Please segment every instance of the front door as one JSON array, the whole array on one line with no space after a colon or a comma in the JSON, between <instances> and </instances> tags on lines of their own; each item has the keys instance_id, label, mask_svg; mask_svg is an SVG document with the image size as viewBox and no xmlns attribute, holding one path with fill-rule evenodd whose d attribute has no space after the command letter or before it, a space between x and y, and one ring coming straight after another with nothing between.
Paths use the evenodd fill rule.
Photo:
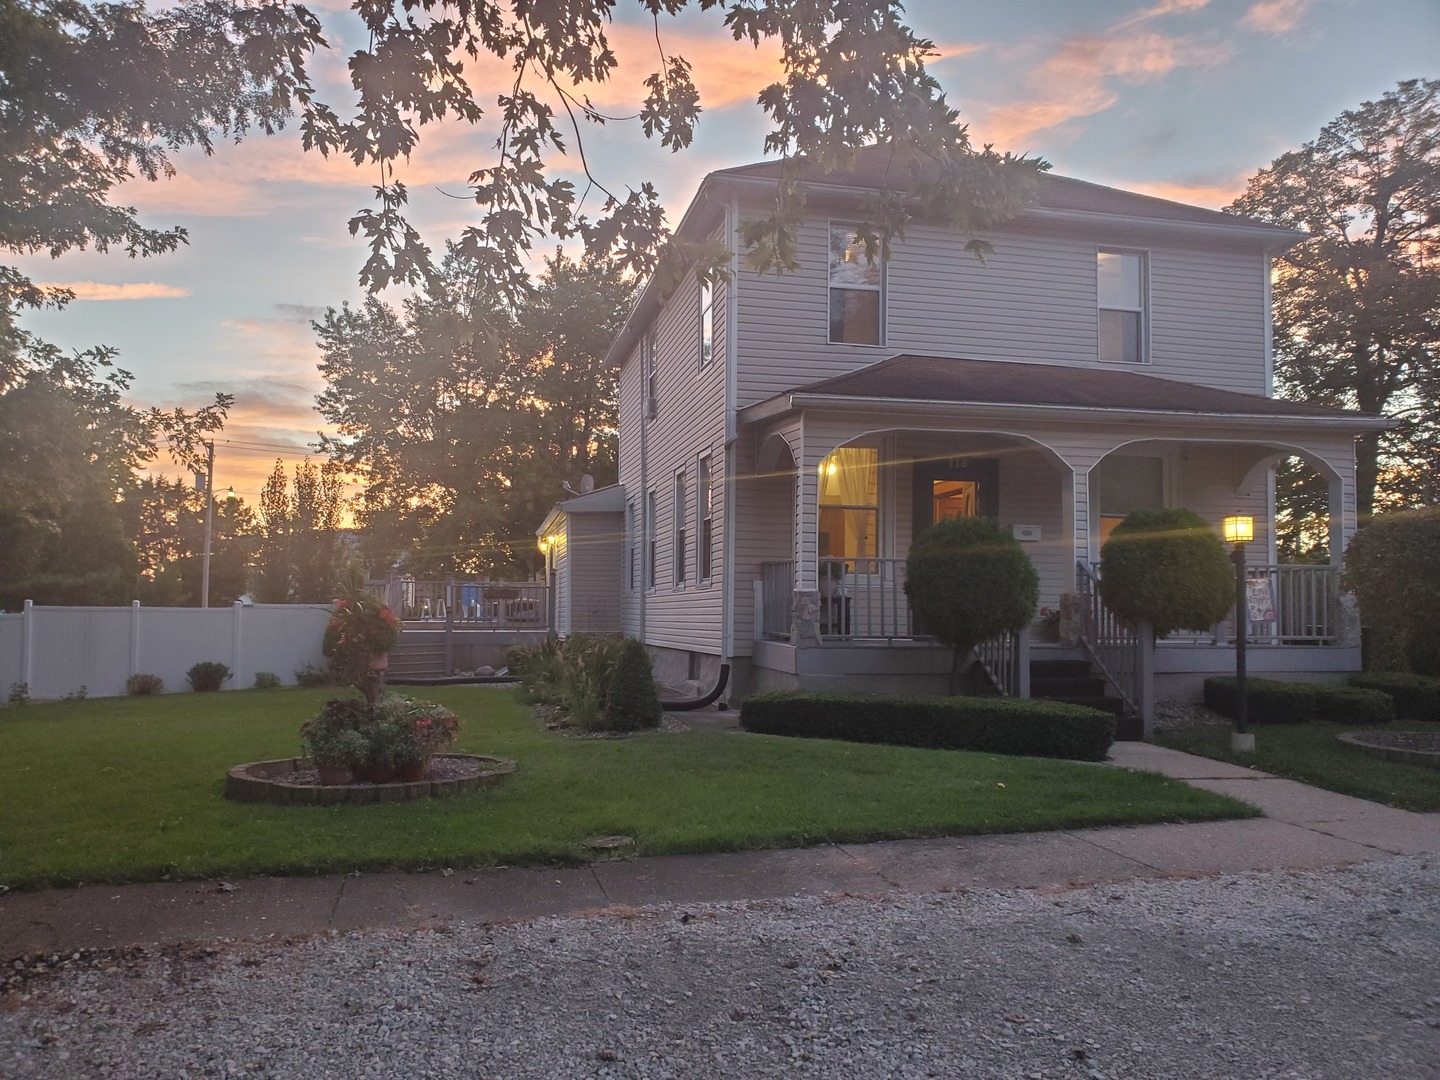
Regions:
<instances>
[{"instance_id":1,"label":"front door","mask_svg":"<svg viewBox=\"0 0 1440 1080\"><path fill-rule=\"evenodd\" d=\"M999 460L994 458L957 457L916 462L913 468L913 536L917 536L932 524L953 517L981 517L998 518L998 488Z\"/></svg>"}]
</instances>

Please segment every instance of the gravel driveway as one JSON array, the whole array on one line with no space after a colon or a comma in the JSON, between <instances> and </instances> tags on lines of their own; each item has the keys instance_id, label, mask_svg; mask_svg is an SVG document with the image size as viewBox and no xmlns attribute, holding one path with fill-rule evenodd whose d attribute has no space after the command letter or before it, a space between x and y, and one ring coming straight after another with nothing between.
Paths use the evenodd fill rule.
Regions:
<instances>
[{"instance_id":1,"label":"gravel driveway","mask_svg":"<svg viewBox=\"0 0 1440 1080\"><path fill-rule=\"evenodd\" d=\"M591 918L184 949L40 977L0 1003L0 1077L711 1077L1284 1078L1440 1079L1440 860L1398 858L1349 870L1131 883L1058 892L997 891L606 911Z\"/></svg>"}]
</instances>

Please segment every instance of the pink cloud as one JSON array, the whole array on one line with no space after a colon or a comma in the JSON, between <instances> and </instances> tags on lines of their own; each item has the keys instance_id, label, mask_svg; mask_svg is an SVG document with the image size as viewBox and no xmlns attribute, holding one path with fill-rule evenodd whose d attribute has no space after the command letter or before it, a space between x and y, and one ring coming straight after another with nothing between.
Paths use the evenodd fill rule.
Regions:
<instances>
[{"instance_id":1,"label":"pink cloud","mask_svg":"<svg viewBox=\"0 0 1440 1080\"><path fill-rule=\"evenodd\" d=\"M1247 29L1275 35L1285 34L1297 27L1303 19L1307 11L1309 0L1257 0L1248 10L1242 20L1242 25Z\"/></svg>"},{"instance_id":2,"label":"pink cloud","mask_svg":"<svg viewBox=\"0 0 1440 1080\"><path fill-rule=\"evenodd\" d=\"M1217 209L1231 203L1245 191L1247 179L1243 176L1237 176L1221 181L1172 182L1166 181L1142 182L1126 181L1127 189L1169 200Z\"/></svg>"},{"instance_id":3,"label":"pink cloud","mask_svg":"<svg viewBox=\"0 0 1440 1080\"><path fill-rule=\"evenodd\" d=\"M43 287L67 289L74 293L76 301L113 301L188 297L192 294L189 288L156 282L112 283L90 281L46 282Z\"/></svg>"},{"instance_id":4,"label":"pink cloud","mask_svg":"<svg viewBox=\"0 0 1440 1080\"><path fill-rule=\"evenodd\" d=\"M1032 96L1010 104L978 109L972 132L997 145L1024 148L1026 141L1067 122L1102 112L1114 105L1119 96L1113 84L1139 85L1157 80L1180 68L1214 66L1223 63L1232 53L1230 46L1190 38L1112 28L1109 33L1069 38L1034 70L1028 81Z\"/></svg>"}]
</instances>

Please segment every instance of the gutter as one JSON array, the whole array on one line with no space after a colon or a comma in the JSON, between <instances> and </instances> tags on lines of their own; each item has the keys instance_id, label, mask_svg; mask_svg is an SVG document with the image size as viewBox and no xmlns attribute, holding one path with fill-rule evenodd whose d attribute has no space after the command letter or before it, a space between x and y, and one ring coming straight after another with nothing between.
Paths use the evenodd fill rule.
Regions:
<instances>
[{"instance_id":1,"label":"gutter","mask_svg":"<svg viewBox=\"0 0 1440 1080\"><path fill-rule=\"evenodd\" d=\"M752 405L741 411L740 422L752 424L806 409L863 410L882 408L891 414L952 413L963 410L967 416L1025 419L1042 416L1048 419L1092 424L1112 423L1118 420L1140 423L1223 421L1233 425L1272 428L1330 428L1353 431L1386 430L1395 427L1395 422L1383 417L1351 416L1303 416L1206 411L1134 409L1056 405L957 401L923 401L910 398L856 397L845 395L795 392Z\"/></svg>"}]
</instances>

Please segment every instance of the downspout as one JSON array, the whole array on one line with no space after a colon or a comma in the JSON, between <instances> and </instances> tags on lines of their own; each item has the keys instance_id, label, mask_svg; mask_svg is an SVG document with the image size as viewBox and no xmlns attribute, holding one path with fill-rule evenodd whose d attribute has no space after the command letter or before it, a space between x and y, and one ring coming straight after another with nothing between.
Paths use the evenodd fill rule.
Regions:
<instances>
[{"instance_id":1,"label":"downspout","mask_svg":"<svg viewBox=\"0 0 1440 1080\"><path fill-rule=\"evenodd\" d=\"M640 571L638 617L638 639L644 646L647 640L646 603L651 571L650 560L651 545L649 512L650 504L648 481L648 454L647 435L649 423L649 382L645 364L647 332L639 338L639 388L641 425L640 430L640 483L639 530L641 543L640 552ZM653 352L649 362L654 365Z\"/></svg>"},{"instance_id":2,"label":"downspout","mask_svg":"<svg viewBox=\"0 0 1440 1080\"><path fill-rule=\"evenodd\" d=\"M726 240L731 248L730 277L726 290L726 310L724 352L724 542L722 546L722 581L721 671L728 673L732 663L734 648L734 563L736 504L737 392L738 346L738 292L740 263L736 241L738 237L738 208L733 195L726 209Z\"/></svg>"}]
</instances>

